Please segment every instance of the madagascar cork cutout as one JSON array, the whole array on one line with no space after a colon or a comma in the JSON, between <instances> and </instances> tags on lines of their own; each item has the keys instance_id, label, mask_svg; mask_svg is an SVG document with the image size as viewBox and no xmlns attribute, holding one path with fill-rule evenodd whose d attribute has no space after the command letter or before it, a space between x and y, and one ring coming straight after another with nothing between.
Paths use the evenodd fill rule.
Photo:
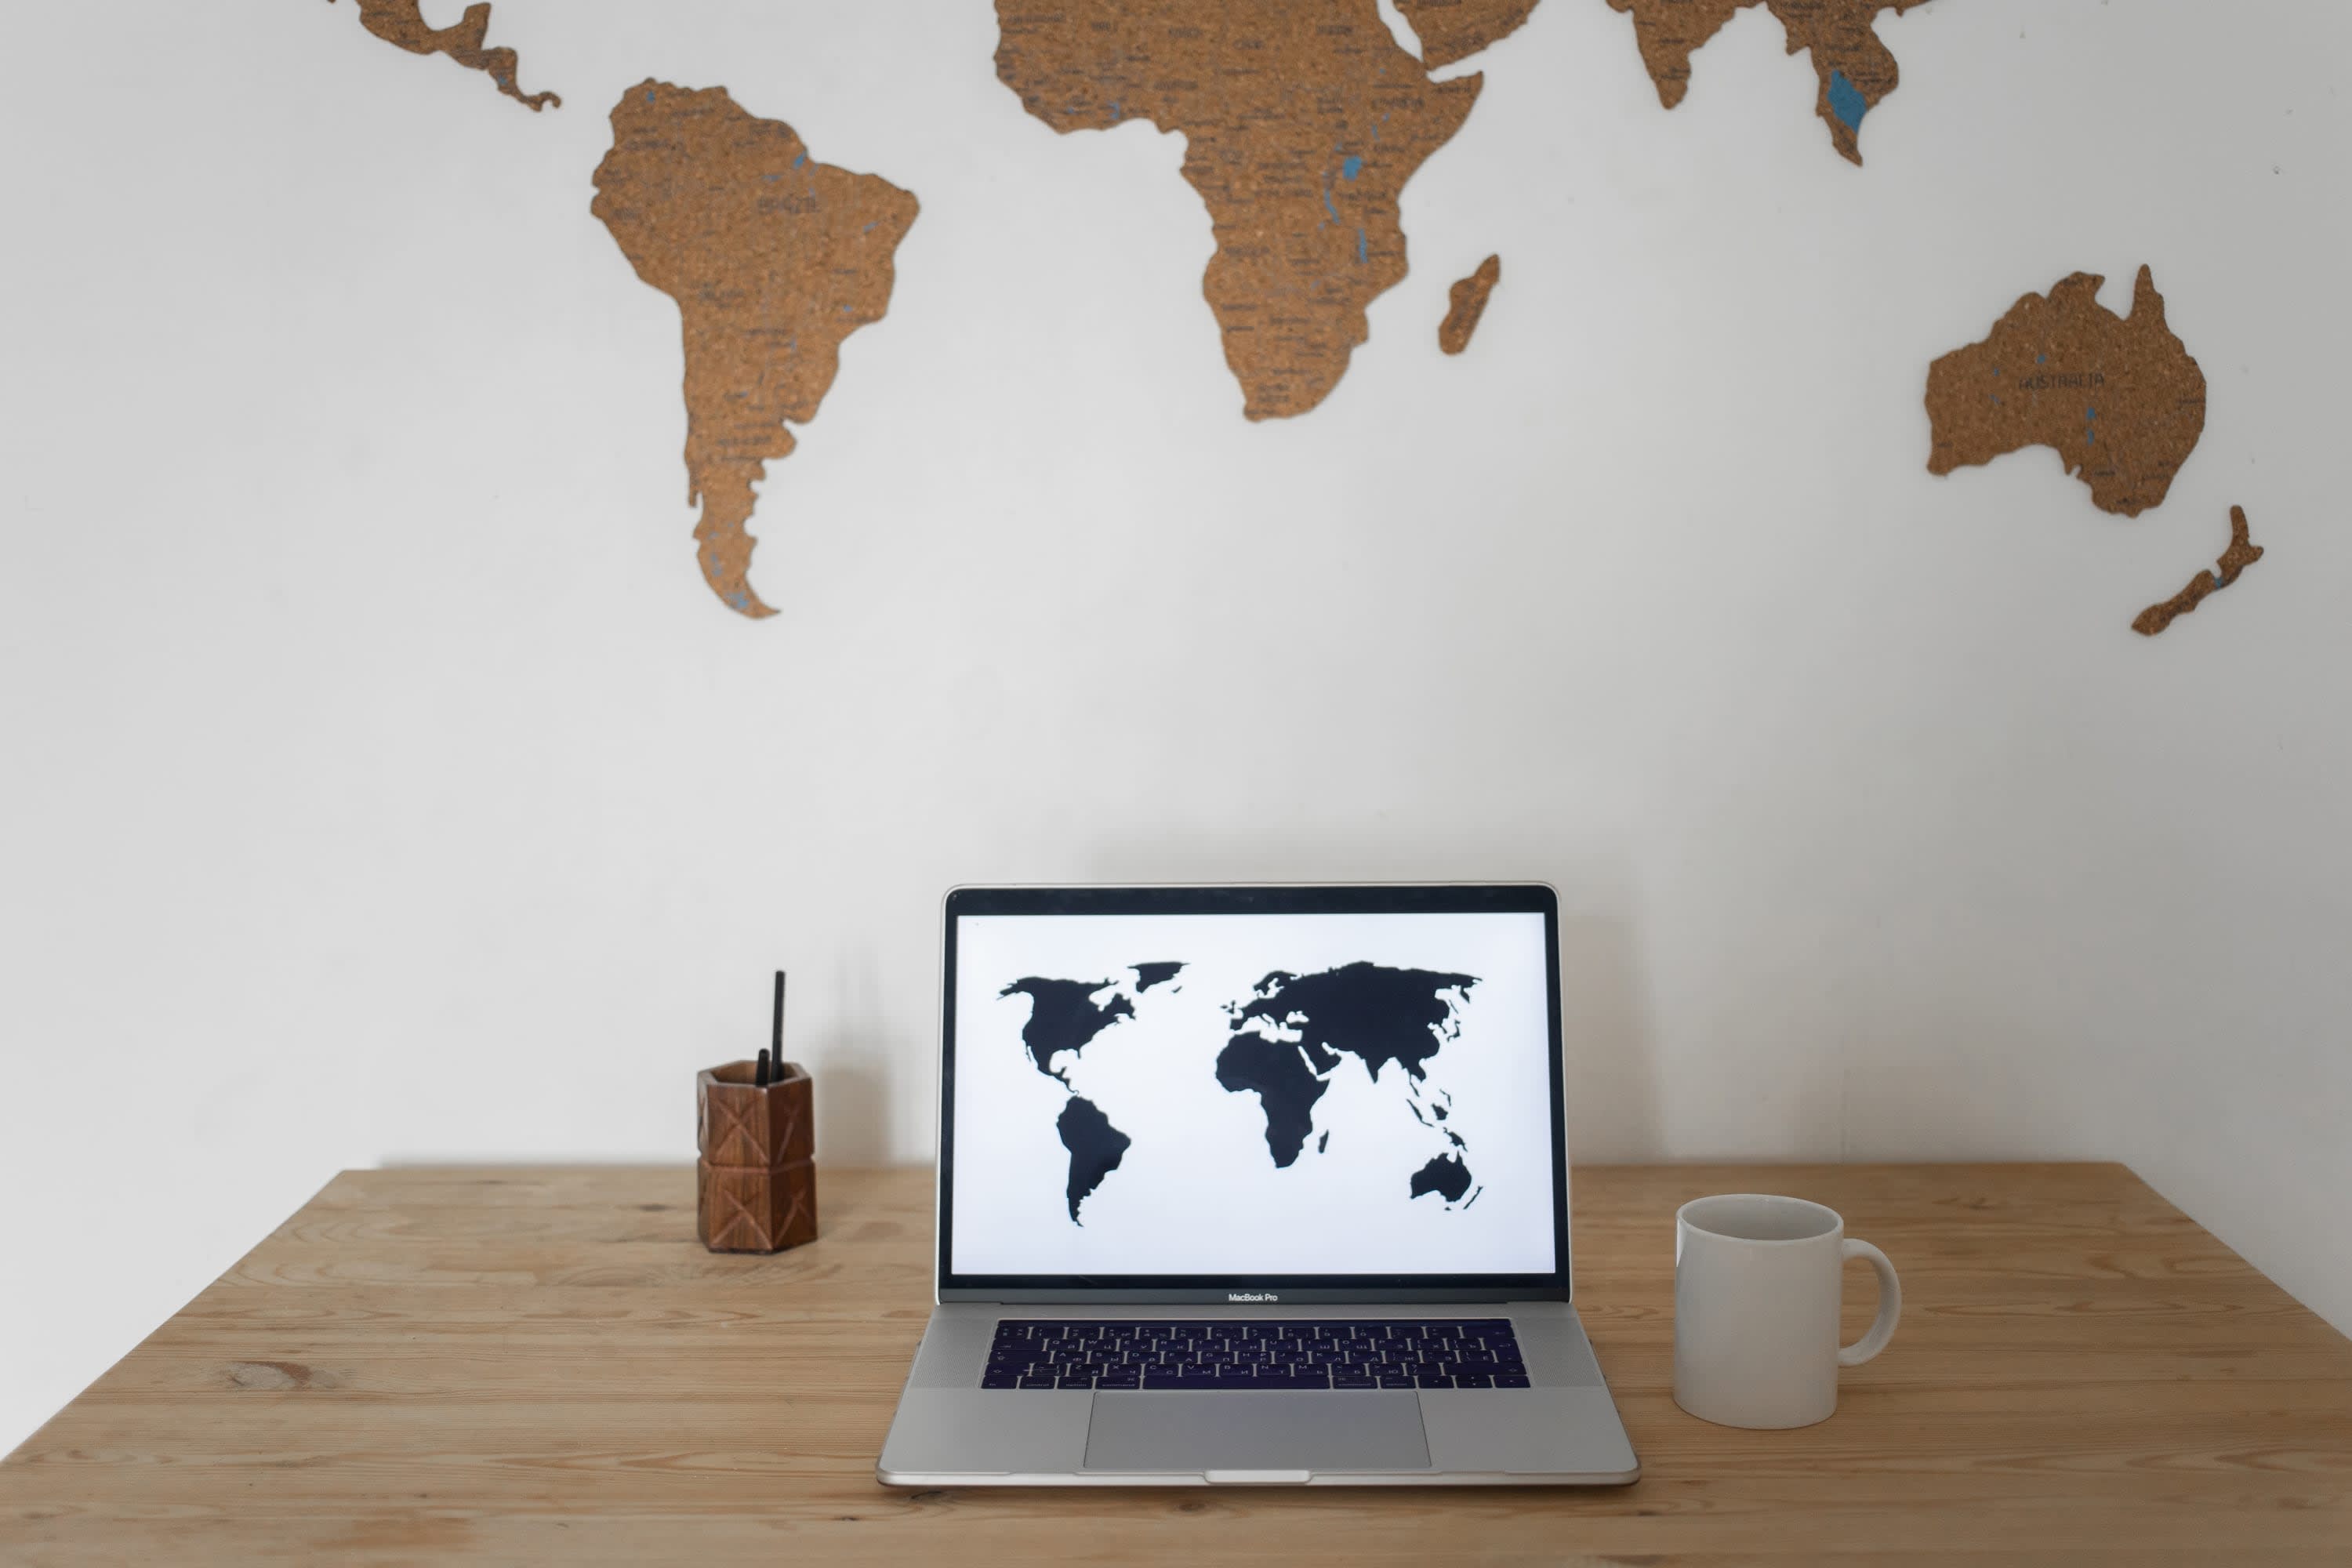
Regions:
<instances>
[{"instance_id":1,"label":"madagascar cork cutout","mask_svg":"<svg viewBox=\"0 0 2352 1568\"><path fill-rule=\"evenodd\" d=\"M1486 309L1490 295L1500 276L1499 255L1490 255L1472 274L1450 285L1450 308L1437 332L1442 352L1457 355L1466 349Z\"/></svg>"},{"instance_id":2,"label":"madagascar cork cutout","mask_svg":"<svg viewBox=\"0 0 2352 1568\"><path fill-rule=\"evenodd\" d=\"M2089 487L2095 506L2130 517L2162 502L2176 473L2196 447L2205 420L2206 383L2199 364L2170 329L2149 268L2141 267L2130 315L2119 317L2096 302L2102 277L2078 272L2060 281L2046 295L2026 294L1996 323L1986 340L1939 357L1929 369L1925 397L1932 432L1928 469L1938 476L2037 444L2057 450L2066 471Z\"/></svg>"},{"instance_id":3,"label":"madagascar cork cutout","mask_svg":"<svg viewBox=\"0 0 2352 1568\"><path fill-rule=\"evenodd\" d=\"M2231 506L2231 541L2216 562L2216 571L2200 573L2169 600L2147 607L2132 623L2134 631L2151 637L2164 631L2177 616L2191 613L2205 597L2236 582L2246 567L2262 558L2264 549L2251 543L2249 523L2242 507Z\"/></svg>"},{"instance_id":4,"label":"madagascar cork cutout","mask_svg":"<svg viewBox=\"0 0 2352 1568\"><path fill-rule=\"evenodd\" d=\"M436 31L426 24L420 12L420 0L357 0L361 22L369 33L404 50L420 55L445 54L464 68L487 73L501 91L536 111L549 105L561 106L561 99L554 92L523 94L517 82L518 56L509 47L484 47L492 10L489 3L470 4L455 25Z\"/></svg>"},{"instance_id":5,"label":"madagascar cork cutout","mask_svg":"<svg viewBox=\"0 0 2352 1568\"><path fill-rule=\"evenodd\" d=\"M1433 83L1420 62L1398 46L1372 0L1329 0L1324 5L1265 5L1256 0L1062 0L1051 8L998 0L997 74L1030 113L1058 132L1105 130L1139 118L1187 139L1181 172L1209 209L1215 248L1202 284L1250 420L1296 416L1328 397L1368 330L1366 306L1407 274L1406 244L1397 204L1407 180L1464 122L1481 88L1477 75Z\"/></svg>"},{"instance_id":6,"label":"madagascar cork cutout","mask_svg":"<svg viewBox=\"0 0 2352 1568\"><path fill-rule=\"evenodd\" d=\"M697 91L649 79L630 89L611 112L614 144L595 170L593 214L603 221L642 279L676 300L682 315L689 500L702 507L695 531L703 577L726 605L749 617L772 614L747 581L753 540L747 530L767 460L790 455L797 443L784 422L809 422L835 380L843 340L886 314L894 284L894 253L919 211L916 197L883 178L818 163L789 124L751 116L719 87Z\"/></svg>"}]
</instances>

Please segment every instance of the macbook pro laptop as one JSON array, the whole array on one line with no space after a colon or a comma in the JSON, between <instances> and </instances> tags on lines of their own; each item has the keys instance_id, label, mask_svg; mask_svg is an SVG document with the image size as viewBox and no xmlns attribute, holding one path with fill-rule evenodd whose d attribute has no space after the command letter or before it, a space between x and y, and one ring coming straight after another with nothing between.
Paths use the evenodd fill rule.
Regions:
<instances>
[{"instance_id":1,"label":"macbook pro laptop","mask_svg":"<svg viewBox=\"0 0 2352 1568\"><path fill-rule=\"evenodd\" d=\"M964 889L946 900L935 1307L877 1468L891 1485L1627 1483L1639 1467L1572 1303L1556 897L1542 885Z\"/></svg>"}]
</instances>

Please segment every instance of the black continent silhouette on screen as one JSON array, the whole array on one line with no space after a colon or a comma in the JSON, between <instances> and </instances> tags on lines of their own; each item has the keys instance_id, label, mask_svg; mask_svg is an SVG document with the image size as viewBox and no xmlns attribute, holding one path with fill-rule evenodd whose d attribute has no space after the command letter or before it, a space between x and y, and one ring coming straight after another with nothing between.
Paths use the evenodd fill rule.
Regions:
<instances>
[{"instance_id":1,"label":"black continent silhouette on screen","mask_svg":"<svg viewBox=\"0 0 2352 1568\"><path fill-rule=\"evenodd\" d=\"M1447 1209L1467 1208L1484 1190L1469 1170L1467 1142L1451 1122L1453 1096L1431 1079L1431 1068L1459 1033L1475 976L1358 962L1310 973L1269 973L1243 998L1220 1005L1231 1022L1230 1037L1214 1060L1215 1081L1227 1092L1257 1094L1265 1123L1265 1143L1274 1168L1287 1169L1306 1156L1328 1152L1333 1130L1315 1131L1315 1111L1336 1074L1353 1058L1375 1084L1390 1061L1399 1066L1405 1106L1414 1119L1451 1146L1404 1175L1409 1200L1435 1194ZM1067 1070L1100 1037L1136 1018L1153 988L1173 983L1186 964L1156 960L1127 966L1132 980L1024 977L1003 986L998 997L1027 996L1032 1009L1020 1038L1034 1068L1069 1091L1056 1128L1070 1158L1065 1197L1072 1224L1082 1224L1081 1206L1121 1164L1134 1140L1071 1085Z\"/></svg>"}]
</instances>

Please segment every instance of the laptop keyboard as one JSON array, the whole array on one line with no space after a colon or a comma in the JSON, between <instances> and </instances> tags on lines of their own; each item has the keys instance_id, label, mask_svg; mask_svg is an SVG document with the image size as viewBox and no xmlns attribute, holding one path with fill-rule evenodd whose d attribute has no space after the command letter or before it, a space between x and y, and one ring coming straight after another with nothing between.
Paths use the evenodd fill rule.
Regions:
<instances>
[{"instance_id":1,"label":"laptop keyboard","mask_svg":"<svg viewBox=\"0 0 2352 1568\"><path fill-rule=\"evenodd\" d=\"M1531 1385L1507 1320L1421 1321L1087 1321L1005 1320L999 1322L980 1386L986 1389L1346 1390L1435 1388L1526 1388Z\"/></svg>"}]
</instances>

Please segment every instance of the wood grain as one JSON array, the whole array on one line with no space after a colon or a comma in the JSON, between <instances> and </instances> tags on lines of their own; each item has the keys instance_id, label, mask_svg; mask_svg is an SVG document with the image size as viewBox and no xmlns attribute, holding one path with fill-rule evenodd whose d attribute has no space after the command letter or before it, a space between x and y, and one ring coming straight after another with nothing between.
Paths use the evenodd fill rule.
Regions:
<instances>
[{"instance_id":1,"label":"wood grain","mask_svg":"<svg viewBox=\"0 0 2352 1568\"><path fill-rule=\"evenodd\" d=\"M698 1237L710 1250L771 1253L812 1242L818 1233L814 1152L813 1079L799 1063L782 1062L775 1081L759 1086L754 1061L740 1061L701 1071L697 1078L698 1132Z\"/></svg>"},{"instance_id":2,"label":"wood grain","mask_svg":"<svg viewBox=\"0 0 2352 1568\"><path fill-rule=\"evenodd\" d=\"M0 1466L0 1560L10 1563L541 1562L1252 1561L1717 1563L1856 1559L2139 1563L2352 1562L2352 1346L2119 1166L1618 1167L1575 1173L1579 1300L1646 1469L1638 1486L1595 1492L889 1492L872 1468L929 1305L931 1184L928 1171L821 1172L826 1226L816 1242L776 1256L710 1255L696 1244L694 1174L685 1168L412 1169L343 1173ZM1691 1195L1759 1187L1825 1201L1895 1258L1906 1286L1902 1330L1881 1359L1846 1374L1840 1414L1819 1427L1778 1434L1713 1428L1670 1402L1672 1211ZM1860 1332L1873 1293L1855 1269L1846 1331Z\"/></svg>"}]
</instances>

